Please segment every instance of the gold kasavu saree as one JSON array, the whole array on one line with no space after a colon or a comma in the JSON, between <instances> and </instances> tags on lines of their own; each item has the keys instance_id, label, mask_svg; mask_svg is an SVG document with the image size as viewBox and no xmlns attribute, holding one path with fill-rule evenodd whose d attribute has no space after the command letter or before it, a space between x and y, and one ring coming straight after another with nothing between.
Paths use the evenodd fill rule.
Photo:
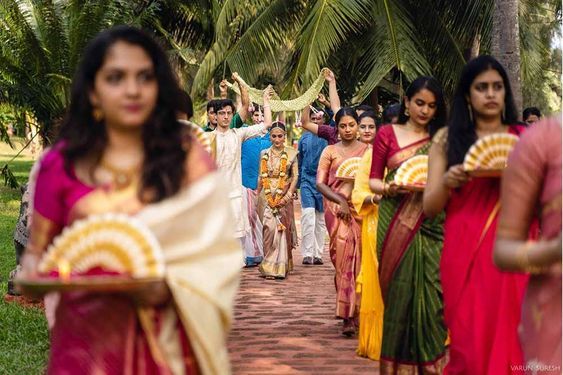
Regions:
<instances>
[{"instance_id":1,"label":"gold kasavu saree","mask_svg":"<svg viewBox=\"0 0 563 375\"><path fill-rule=\"evenodd\" d=\"M362 230L361 234L362 254L360 273L356 280L357 294L361 294L360 313L360 319L357 354L375 360L380 360L383 325L383 316L384 308L379 281L378 270L378 264L376 252L378 206L370 203L364 203L365 198L373 195L369 187L369 179L372 157L372 150L370 147L364 154L357 172L352 193L352 202L357 212L362 218Z\"/></svg>"},{"instance_id":2,"label":"gold kasavu saree","mask_svg":"<svg viewBox=\"0 0 563 375\"><path fill-rule=\"evenodd\" d=\"M155 233L164 251L166 264L166 280L173 296L175 309L186 330L200 370L201 374L227 374L231 372L226 344L227 334L231 324L233 302L239 284L241 244L234 237L233 215L229 207L227 191L220 179L218 172L213 172L197 181L173 197L146 207L136 217L142 221ZM168 361L173 361L178 350L177 343L168 341L164 331L157 339L159 348ZM177 314L169 314L171 320ZM169 362L169 367L174 368L174 364Z\"/></svg>"}]
</instances>

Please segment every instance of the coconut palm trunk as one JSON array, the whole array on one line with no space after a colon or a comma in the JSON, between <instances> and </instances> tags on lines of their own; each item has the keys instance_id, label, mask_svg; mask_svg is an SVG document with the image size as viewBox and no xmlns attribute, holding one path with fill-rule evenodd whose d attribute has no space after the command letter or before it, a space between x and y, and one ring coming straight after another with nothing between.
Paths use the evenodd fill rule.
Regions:
<instances>
[{"instance_id":1,"label":"coconut palm trunk","mask_svg":"<svg viewBox=\"0 0 563 375\"><path fill-rule=\"evenodd\" d=\"M492 53L503 65L506 69L510 80L516 106L518 113L521 113L522 107L522 99L520 69L520 44L518 14L518 0L495 0L494 6L493 17L492 48Z\"/></svg>"}]
</instances>

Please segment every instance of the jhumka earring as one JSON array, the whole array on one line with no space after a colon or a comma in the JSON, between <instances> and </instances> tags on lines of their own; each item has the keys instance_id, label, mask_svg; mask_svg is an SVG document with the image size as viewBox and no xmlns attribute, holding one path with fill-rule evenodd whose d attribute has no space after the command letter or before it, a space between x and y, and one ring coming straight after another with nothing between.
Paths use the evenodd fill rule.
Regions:
<instances>
[{"instance_id":1,"label":"jhumka earring","mask_svg":"<svg viewBox=\"0 0 563 375\"><path fill-rule=\"evenodd\" d=\"M473 117L473 113L472 108L470 104L467 104L468 111L470 120L472 123L474 122Z\"/></svg>"},{"instance_id":2,"label":"jhumka earring","mask_svg":"<svg viewBox=\"0 0 563 375\"><path fill-rule=\"evenodd\" d=\"M101 109L97 108L95 108L94 110L93 108L92 115L93 117L96 122L101 122L103 118L103 113Z\"/></svg>"}]
</instances>

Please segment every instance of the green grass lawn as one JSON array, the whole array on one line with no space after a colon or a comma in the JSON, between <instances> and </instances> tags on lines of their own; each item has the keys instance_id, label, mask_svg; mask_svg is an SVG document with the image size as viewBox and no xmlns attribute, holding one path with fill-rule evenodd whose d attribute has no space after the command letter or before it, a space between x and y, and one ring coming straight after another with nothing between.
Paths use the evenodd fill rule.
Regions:
<instances>
[{"instance_id":1,"label":"green grass lawn","mask_svg":"<svg viewBox=\"0 0 563 375\"><path fill-rule=\"evenodd\" d=\"M13 233L19 212L20 196L20 189L10 189L3 186L3 179L0 183L0 303L0 374L43 374L46 365L49 347L47 325L42 310L34 308L24 308L15 303L7 303L3 300L7 290L7 280L9 272L15 267L15 251L13 241ZM17 178L19 183L23 183L27 181L29 170L34 162L27 156L23 156L10 163L10 168ZM0 149L0 167L4 165L16 152L3 145Z\"/></svg>"}]
</instances>

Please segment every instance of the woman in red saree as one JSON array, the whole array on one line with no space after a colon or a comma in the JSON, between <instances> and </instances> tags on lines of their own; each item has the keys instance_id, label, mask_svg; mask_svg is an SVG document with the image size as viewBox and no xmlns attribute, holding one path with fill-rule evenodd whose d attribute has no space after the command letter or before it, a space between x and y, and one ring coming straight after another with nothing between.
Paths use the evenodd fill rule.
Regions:
<instances>
[{"instance_id":1,"label":"woman in red saree","mask_svg":"<svg viewBox=\"0 0 563 375\"><path fill-rule=\"evenodd\" d=\"M344 319L342 333L348 337L355 333L356 318L358 314L359 300L356 295L356 286L355 281L360 271L361 251L361 218L356 212L351 201L351 196L354 184L354 179L342 179L337 177L336 173L340 165L351 158L361 158L369 146L357 140L358 124L357 116L353 108L342 108L337 112L335 119L340 137L342 141L326 147L320 157L317 175L317 188L324 198L325 220L330 238L329 248L331 260L335 268L336 304L336 317ZM309 114L306 109L303 118L307 118Z\"/></svg>"},{"instance_id":2,"label":"woman in red saree","mask_svg":"<svg viewBox=\"0 0 563 375\"><path fill-rule=\"evenodd\" d=\"M379 213L377 233L377 254L379 262L379 278L384 305L383 332L380 360L380 373L385 374L415 374L421 372L427 374L439 374L444 369L446 333L442 311L442 296L438 265L442 248L443 230L443 217L427 218L422 211L422 193L404 190L393 181L400 165L415 155L426 155L430 144L430 137L444 124L446 109L441 87L433 77L418 77L409 87L401 107L399 124L383 126L377 133L374 143L369 187L377 194L383 195L379 205Z\"/></svg>"},{"instance_id":3,"label":"woman in red saree","mask_svg":"<svg viewBox=\"0 0 563 375\"><path fill-rule=\"evenodd\" d=\"M469 178L462 165L464 157L469 148L478 138L495 133L505 133L518 134L524 129L520 126L508 126L516 121L516 112L507 75L503 67L491 56L481 56L467 63L462 73L454 99L448 126L436 133L429 155L429 170L428 181L424 194L424 212L431 217L446 210L444 246L440 266L446 324L450 333L450 360L445 370L446 374L512 374L515 367L522 364L522 357L517 335L517 329L523 292L527 281L526 275L499 271L492 262L492 252L495 236L499 202L500 178Z\"/></svg>"},{"instance_id":4,"label":"woman in red saree","mask_svg":"<svg viewBox=\"0 0 563 375\"><path fill-rule=\"evenodd\" d=\"M562 246L561 242L562 194L561 184L562 176L562 130L560 118L553 118L536 123L524 134L511 155L502 181L501 194L501 203L494 256L495 262L501 269L531 273L522 308L522 317L519 330L521 342L526 362L525 369L528 374L561 374L562 369L561 346L562 328L561 324L562 304L562 274L561 270ZM526 242L532 222L537 218L541 221L541 239L536 242Z\"/></svg>"},{"instance_id":5,"label":"woman in red saree","mask_svg":"<svg viewBox=\"0 0 563 375\"><path fill-rule=\"evenodd\" d=\"M178 86L165 54L154 40L139 30L125 25L101 32L87 47L74 79L70 108L57 142L41 159L35 190L30 242L26 249L21 277L29 279L37 276L37 265L42 254L57 235L74 222L92 215L112 212L134 216L148 227L160 242L165 260L165 279L153 287L122 293L91 293L80 291L62 293L56 308L54 325L51 330L48 374L229 374L230 368L225 343L231 315L231 307L238 283L240 247L232 236L234 230L226 192L207 152L190 136L186 127L176 120Z\"/></svg>"}]
</instances>

